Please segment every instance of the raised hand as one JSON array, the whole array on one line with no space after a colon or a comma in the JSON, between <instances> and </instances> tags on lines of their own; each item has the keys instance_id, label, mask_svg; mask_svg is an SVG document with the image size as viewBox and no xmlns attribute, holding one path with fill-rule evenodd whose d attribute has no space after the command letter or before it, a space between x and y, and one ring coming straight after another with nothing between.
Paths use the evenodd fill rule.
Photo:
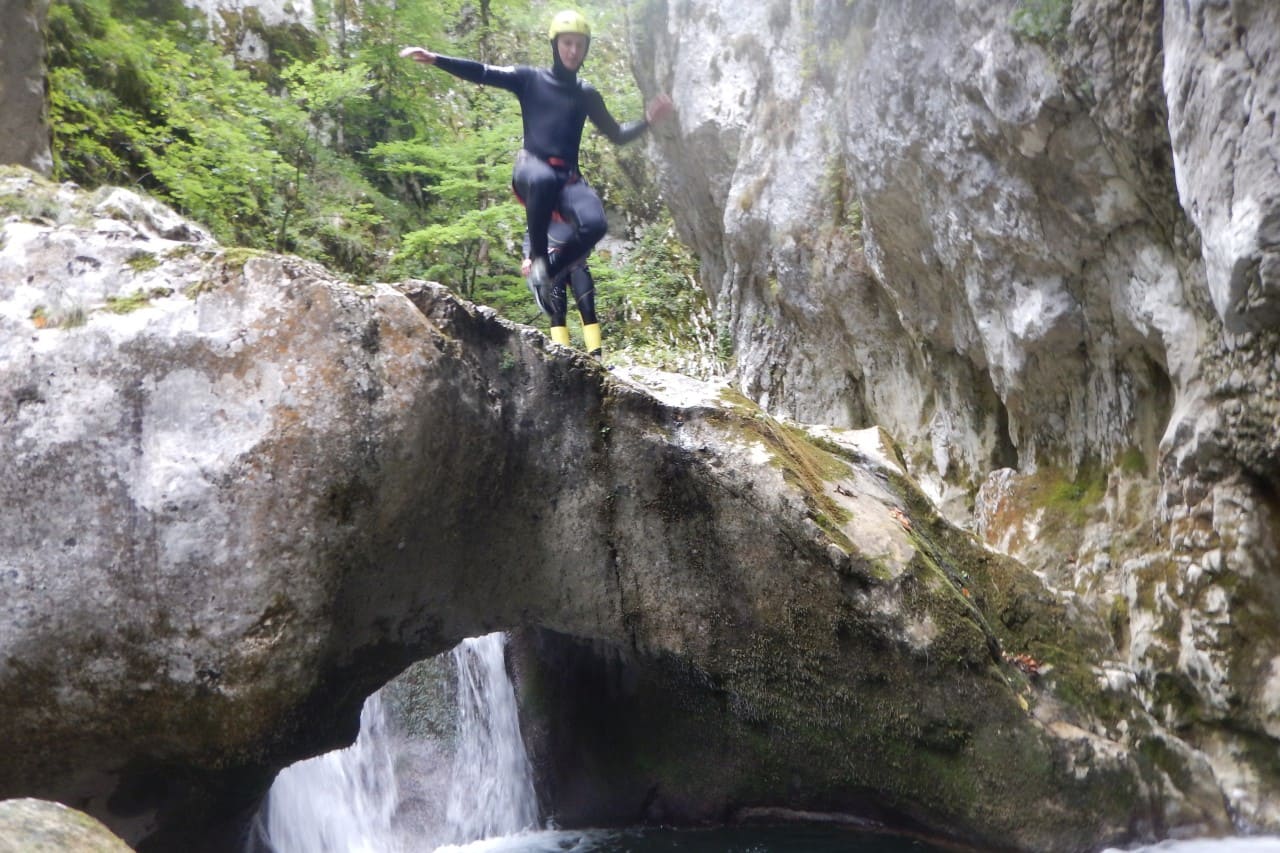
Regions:
<instances>
[{"instance_id":1,"label":"raised hand","mask_svg":"<svg viewBox=\"0 0 1280 853\"><path fill-rule=\"evenodd\" d=\"M645 115L646 120L651 124L657 124L661 122L671 115L674 110L674 104L671 98L666 94L660 94L651 100L646 108Z\"/></svg>"},{"instance_id":2,"label":"raised hand","mask_svg":"<svg viewBox=\"0 0 1280 853\"><path fill-rule=\"evenodd\" d=\"M431 65L435 64L437 54L421 47L412 46L403 48L399 53L400 58L409 58L417 62L424 64Z\"/></svg>"}]
</instances>

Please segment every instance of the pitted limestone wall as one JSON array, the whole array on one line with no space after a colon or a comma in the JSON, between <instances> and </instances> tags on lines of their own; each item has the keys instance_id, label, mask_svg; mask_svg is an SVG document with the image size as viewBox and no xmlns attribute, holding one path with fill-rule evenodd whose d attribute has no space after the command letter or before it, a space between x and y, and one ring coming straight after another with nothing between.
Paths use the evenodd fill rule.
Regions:
<instances>
[{"instance_id":1,"label":"pitted limestone wall","mask_svg":"<svg viewBox=\"0 0 1280 853\"><path fill-rule=\"evenodd\" d=\"M1079 0L1057 3L835 0L759 3L654 1L634 29L636 60L645 89L672 91L679 118L653 134L677 224L700 255L724 334L734 342L738 384L767 408L809 421L885 427L954 518L966 524L976 511L984 533L1116 625L1116 658L1152 711L1182 729L1212 757L1245 819L1277 824L1280 781L1269 762L1280 726L1280 635L1256 614L1280 601L1275 494L1280 475L1277 297L1280 207L1275 114L1280 107L1280 7L1268 0ZM981 502L1004 493L998 510Z\"/></svg>"}]
</instances>

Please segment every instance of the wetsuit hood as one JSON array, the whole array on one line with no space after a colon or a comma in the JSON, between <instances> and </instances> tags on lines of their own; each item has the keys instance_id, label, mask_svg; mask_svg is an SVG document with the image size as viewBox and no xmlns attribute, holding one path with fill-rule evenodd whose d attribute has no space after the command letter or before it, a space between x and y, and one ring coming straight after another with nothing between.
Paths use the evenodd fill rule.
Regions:
<instances>
[{"instance_id":1,"label":"wetsuit hood","mask_svg":"<svg viewBox=\"0 0 1280 853\"><path fill-rule=\"evenodd\" d=\"M550 40L553 61L552 66L552 71L556 78L568 82L573 82L576 78L578 72L569 70L560 60L557 43L559 36L558 34ZM590 38L588 35L587 42L587 47L583 57L583 65L590 50ZM578 69L581 70L581 63Z\"/></svg>"}]
</instances>

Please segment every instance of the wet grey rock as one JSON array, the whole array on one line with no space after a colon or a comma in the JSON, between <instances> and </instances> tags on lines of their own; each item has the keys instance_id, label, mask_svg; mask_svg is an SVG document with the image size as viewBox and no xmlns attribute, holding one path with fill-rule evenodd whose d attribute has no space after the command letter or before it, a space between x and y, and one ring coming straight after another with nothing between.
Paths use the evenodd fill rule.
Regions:
<instances>
[{"instance_id":1,"label":"wet grey rock","mask_svg":"<svg viewBox=\"0 0 1280 853\"><path fill-rule=\"evenodd\" d=\"M527 705L543 720L542 780L554 811L581 821L607 816L699 820L754 808L869 810L979 842L1058 851L1182 830L1220 831L1229 820L1211 770L1096 666L1109 640L1098 618L1055 600L1032 575L944 522L903 471L883 433L779 423L731 390L661 373L614 374L426 281L356 288L297 258L223 249L161 207L118 190L90 195L17 172L0 179L0 206L46 212L8 214L0 235L0 542L0 793L75 801L142 849L226 850L235 845L275 770L293 760L352 740L362 699L414 662L492 629L525 627L551 639L524 666ZM575 753L564 748L593 686L610 686L603 708L639 738L619 748L597 717ZM1030 679L1006 653L1053 661L1053 674ZM568 754L610 762L576 778ZM595 793L565 780L596 779ZM645 730L666 719L669 738Z\"/></svg>"},{"instance_id":2,"label":"wet grey rock","mask_svg":"<svg viewBox=\"0 0 1280 853\"><path fill-rule=\"evenodd\" d=\"M899 441L910 468L953 519L1025 562L1054 587L1113 626L1110 664L1130 673L1137 697L1214 767L1225 795L1246 825L1280 828L1280 779L1271 763L1280 708L1280 635L1262 618L1280 599L1275 563L1275 483L1279 481L1273 229L1280 178L1275 162L1277 8L1260 0L1177 3L1076 0L1061 18L1027 19L1028 4L908 0L900 3L696 4L661 0L646 6L632 46L644 89L673 92L679 118L652 136L677 225L699 253L723 334L734 341L737 386L771 411L810 421L857 427L879 424Z\"/></svg>"},{"instance_id":3,"label":"wet grey rock","mask_svg":"<svg viewBox=\"0 0 1280 853\"><path fill-rule=\"evenodd\" d=\"M129 853L132 849L97 820L84 813L58 803L29 799L0 800L0 853Z\"/></svg>"}]
</instances>

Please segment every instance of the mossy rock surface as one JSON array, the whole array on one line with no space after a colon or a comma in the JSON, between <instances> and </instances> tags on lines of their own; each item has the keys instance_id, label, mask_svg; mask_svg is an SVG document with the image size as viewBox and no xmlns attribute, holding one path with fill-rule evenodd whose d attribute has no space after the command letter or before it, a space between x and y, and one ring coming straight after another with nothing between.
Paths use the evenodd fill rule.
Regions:
<instances>
[{"instance_id":1,"label":"mossy rock surface","mask_svg":"<svg viewBox=\"0 0 1280 853\"><path fill-rule=\"evenodd\" d=\"M97 820L86 814L58 803L27 798L0 801L0 853L131 853L132 849Z\"/></svg>"}]
</instances>

